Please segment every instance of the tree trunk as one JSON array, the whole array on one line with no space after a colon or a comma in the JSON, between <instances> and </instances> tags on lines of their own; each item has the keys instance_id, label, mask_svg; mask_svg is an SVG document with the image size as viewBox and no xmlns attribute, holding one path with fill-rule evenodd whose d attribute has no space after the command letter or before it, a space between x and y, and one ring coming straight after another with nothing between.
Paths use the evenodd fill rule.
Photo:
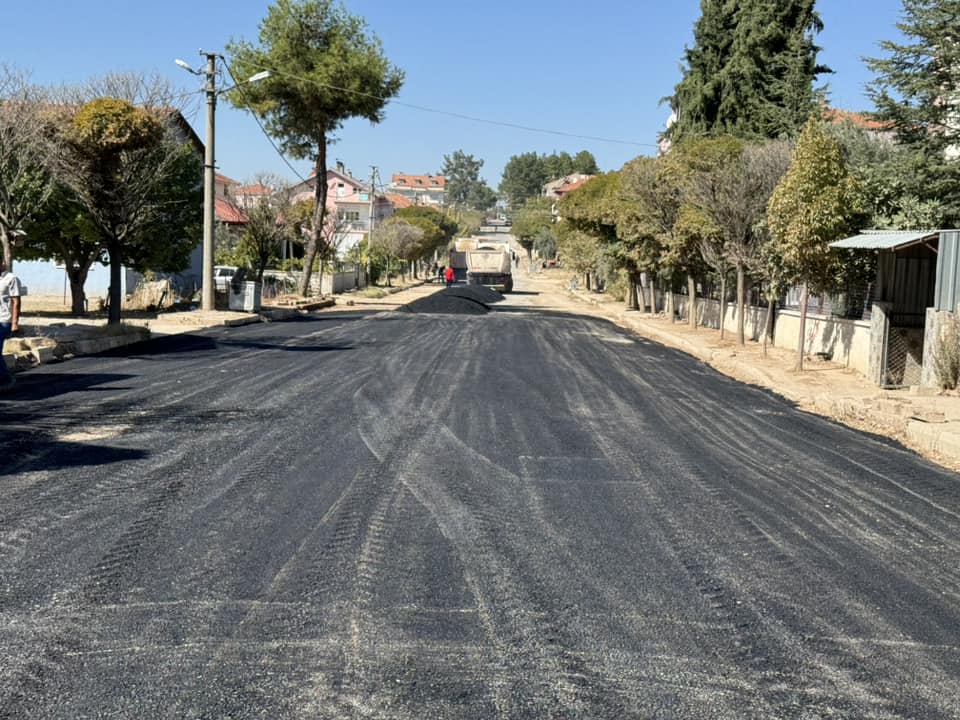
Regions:
<instances>
[{"instance_id":1,"label":"tree trunk","mask_svg":"<svg viewBox=\"0 0 960 720\"><path fill-rule=\"evenodd\" d=\"M738 263L737 268L737 340L739 346L745 346L745 268L742 263Z\"/></svg>"},{"instance_id":2,"label":"tree trunk","mask_svg":"<svg viewBox=\"0 0 960 720\"><path fill-rule=\"evenodd\" d=\"M12 263L13 259L12 252L12 244L11 239L8 234L5 227L0 227L0 245L2 245L2 256L4 264L8 271L12 272Z\"/></svg>"},{"instance_id":3,"label":"tree trunk","mask_svg":"<svg viewBox=\"0 0 960 720\"><path fill-rule=\"evenodd\" d=\"M115 238L107 241L107 250L109 261L110 274L109 299L108 325L117 325L121 321L122 291L121 283L122 271L121 256L119 243Z\"/></svg>"},{"instance_id":4,"label":"tree trunk","mask_svg":"<svg viewBox=\"0 0 960 720\"><path fill-rule=\"evenodd\" d=\"M688 292L688 322L691 329L696 329L697 325L696 309L696 283L692 274L688 274L687 278Z\"/></svg>"},{"instance_id":5,"label":"tree trunk","mask_svg":"<svg viewBox=\"0 0 960 720\"><path fill-rule=\"evenodd\" d=\"M309 292L313 266L317 256L320 244L320 238L326 218L326 203L328 190L326 177L327 173L327 149L325 133L321 133L318 143L318 149L315 167L315 184L314 195L315 207L312 222L312 226L306 243L304 259L304 269L300 285L299 292L302 297L306 297Z\"/></svg>"},{"instance_id":6,"label":"tree trunk","mask_svg":"<svg viewBox=\"0 0 960 720\"><path fill-rule=\"evenodd\" d=\"M795 371L802 372L803 368L805 328L807 314L808 294L808 287L806 282L804 282L801 289L800 308L800 321Z\"/></svg>"},{"instance_id":7,"label":"tree trunk","mask_svg":"<svg viewBox=\"0 0 960 720\"><path fill-rule=\"evenodd\" d=\"M586 272L585 275L585 286L588 292L592 290L591 276L591 272Z\"/></svg>"},{"instance_id":8,"label":"tree trunk","mask_svg":"<svg viewBox=\"0 0 960 720\"><path fill-rule=\"evenodd\" d=\"M633 311L638 310L638 285L639 285L637 277L632 273L628 274L627 293L627 309Z\"/></svg>"},{"instance_id":9,"label":"tree trunk","mask_svg":"<svg viewBox=\"0 0 960 720\"><path fill-rule=\"evenodd\" d=\"M650 273L648 282L650 297L650 315L656 315L657 310L656 295L656 284L655 277Z\"/></svg>"},{"instance_id":10,"label":"tree trunk","mask_svg":"<svg viewBox=\"0 0 960 720\"><path fill-rule=\"evenodd\" d=\"M722 274L721 279L720 300L719 305L720 315L719 319L720 339L723 340L725 332L725 318L727 303L727 279L726 274Z\"/></svg>"},{"instance_id":11,"label":"tree trunk","mask_svg":"<svg viewBox=\"0 0 960 720\"><path fill-rule=\"evenodd\" d=\"M321 255L320 259L319 268L319 275L320 295L323 296L323 279L326 265L324 257Z\"/></svg>"},{"instance_id":12,"label":"tree trunk","mask_svg":"<svg viewBox=\"0 0 960 720\"><path fill-rule=\"evenodd\" d=\"M773 315L775 307L775 300L771 298L768 301L767 315L765 321L764 335L763 348L764 356L766 356L767 346L768 342L773 342Z\"/></svg>"},{"instance_id":13,"label":"tree trunk","mask_svg":"<svg viewBox=\"0 0 960 720\"><path fill-rule=\"evenodd\" d=\"M86 314L86 298L84 288L85 283L89 270L89 266L85 267L78 267L68 264L66 270L70 286L71 298L71 314L74 316L82 316Z\"/></svg>"}]
</instances>

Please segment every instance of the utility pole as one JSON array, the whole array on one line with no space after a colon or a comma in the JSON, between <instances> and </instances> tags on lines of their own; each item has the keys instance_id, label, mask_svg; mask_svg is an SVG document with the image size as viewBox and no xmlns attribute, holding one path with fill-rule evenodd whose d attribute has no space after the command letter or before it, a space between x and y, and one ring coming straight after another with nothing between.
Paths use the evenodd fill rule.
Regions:
<instances>
[{"instance_id":1,"label":"utility pole","mask_svg":"<svg viewBox=\"0 0 960 720\"><path fill-rule=\"evenodd\" d=\"M201 51L201 55L205 55L207 59L205 91L207 102L204 172L204 197L202 283L201 309L205 311L215 310L214 255L215 217L215 153L216 67L217 54Z\"/></svg>"},{"instance_id":2,"label":"utility pole","mask_svg":"<svg viewBox=\"0 0 960 720\"><path fill-rule=\"evenodd\" d=\"M373 238L373 234L375 227L375 208L376 186L377 174L378 170L377 166L371 166L370 203L370 217L368 229L367 269L367 284L369 285L372 269L372 260L371 245Z\"/></svg>"},{"instance_id":3,"label":"utility pole","mask_svg":"<svg viewBox=\"0 0 960 720\"><path fill-rule=\"evenodd\" d=\"M270 71L262 71L239 83L224 89L216 90L216 60L224 57L219 54L200 50L199 54L207 58L206 70L195 70L186 62L180 59L175 59L175 64L194 75L205 77L204 91L207 99L206 130L204 159L203 242L201 308L206 311L215 310L214 254L215 222L215 115L217 95L238 85L270 78Z\"/></svg>"}]
</instances>

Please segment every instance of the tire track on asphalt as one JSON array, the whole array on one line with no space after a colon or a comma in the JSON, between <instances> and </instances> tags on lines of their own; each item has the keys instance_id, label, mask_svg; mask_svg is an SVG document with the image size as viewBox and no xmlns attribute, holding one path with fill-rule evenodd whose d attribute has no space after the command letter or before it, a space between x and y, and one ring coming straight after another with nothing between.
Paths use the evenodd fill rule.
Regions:
<instances>
[{"instance_id":1,"label":"tire track on asphalt","mask_svg":"<svg viewBox=\"0 0 960 720\"><path fill-rule=\"evenodd\" d=\"M33 416L47 414L53 423L45 430L52 438L87 426L93 418L114 418L114 422L129 423L150 414L160 413L169 408L182 405L188 401L208 396L232 377L224 378L218 377L239 369L242 365L280 351L307 347L311 341L331 332L333 342L352 329L343 324L280 342L277 346L229 352L226 358L212 360L206 355L213 354L214 350L195 360L183 360L182 356L175 355L176 368L159 378L152 376L150 386L136 385L125 390L111 390L110 401L87 405L80 405L65 411L62 396L56 400L37 403L32 409ZM38 451L21 450L4 470L8 474L27 472L33 467L41 467L58 448L54 445ZM136 356L118 361L111 357L110 369L115 374L121 374L129 369L143 366L145 356ZM185 393L180 387L187 375L192 376L194 389ZM130 411L131 398L137 398L136 404L140 410ZM204 377L204 382L197 384L196 377ZM88 363L104 358L93 358Z\"/></svg>"},{"instance_id":2,"label":"tire track on asphalt","mask_svg":"<svg viewBox=\"0 0 960 720\"><path fill-rule=\"evenodd\" d=\"M594 427L594 434L605 455L618 467L634 475L664 534L673 548L679 565L699 592L704 609L727 627L727 638L715 637L712 651L741 670L748 689L753 687L759 706L752 711L767 716L800 717L801 708L816 708L827 713L847 712L847 698L818 698L818 690L809 687L809 680L823 672L797 651L790 637L768 623L729 568L718 563L718 546L704 547L704 538L692 535L677 518L684 517L709 516L726 527L740 526L741 537L723 542L747 547L763 540L740 515L703 481L700 472L690 472L681 459L679 471L694 484L686 487L675 484L669 489L670 505L666 501L666 492L650 473L632 471L636 465L635 454L618 439L628 427L639 421L639 412L622 399L624 393L611 391L609 375L592 369L597 358L581 358L581 382L568 387L568 405L579 408L585 420ZM667 455L654 448L646 447L645 464L654 467L677 467L678 459L674 454ZM606 417L599 416L586 401L587 396L607 410ZM869 712L879 712L882 718L886 710L883 702L871 702ZM663 394L672 389L661 380L657 389ZM602 362L605 353L596 351ZM808 688L802 695L796 688Z\"/></svg>"},{"instance_id":3,"label":"tire track on asphalt","mask_svg":"<svg viewBox=\"0 0 960 720\"><path fill-rule=\"evenodd\" d=\"M584 617L576 615L571 605L556 611L535 596L550 590L525 587L519 576L533 565L519 545L530 539L524 494L528 490L519 478L464 445L441 423L434 421L428 431L419 433L420 442L407 442L409 449L399 459L398 474L407 488L429 512L445 537L452 543L464 567L469 588L475 598L486 633L498 659L490 684L499 717L515 717L520 710L519 697L545 710L553 706L555 712L591 713L591 717L621 717L619 708L614 715L603 715L623 689L612 686L581 654L571 650L574 624L582 634ZM455 475L447 467L432 467L428 458L461 458L468 464ZM460 380L452 379L448 388L462 387L470 382L470 363L464 363ZM448 390L447 401L433 403L435 410L451 405L457 394ZM506 490L487 487L492 479L503 483ZM464 339L457 346L469 354L471 342ZM541 537L530 544L546 547ZM421 424L432 415L422 414ZM530 667L538 670L531 679ZM389 424L403 426L391 418ZM462 360L455 356L450 363Z\"/></svg>"},{"instance_id":4,"label":"tire track on asphalt","mask_svg":"<svg viewBox=\"0 0 960 720\"><path fill-rule=\"evenodd\" d=\"M155 487L146 501L139 502L132 520L79 581L79 596L62 592L59 602L73 607L70 623L42 645L38 660L29 660L11 680L3 706L14 716L26 711L28 704L42 693L44 680L62 673L65 669L59 663L65 656L82 657L89 651L76 639L85 636L85 626L96 614L96 607L121 603L124 584L137 566L141 565L150 544L170 515L173 508L187 491L200 489L191 480L191 471L184 469L197 462L186 463L188 452L178 445L172 445L163 452L164 462L152 461L146 473L140 464L124 464L120 472L114 473L92 485L75 484L76 493L43 493L30 504L20 509L24 524L34 528L32 533L20 532L15 535L24 549L36 543L38 533L90 513L107 501L113 503ZM284 466L284 447L275 437L250 448L255 461L246 463L233 482L235 490L243 491L245 485L280 475L275 469ZM39 510L51 519L47 524L37 525L35 510ZM297 405L304 420L312 415L313 407ZM52 506L53 494L60 507L66 505L70 508L68 516ZM301 373L304 368L296 367L279 376ZM161 423L170 421L160 408ZM65 644L64 637L72 639Z\"/></svg>"},{"instance_id":5,"label":"tire track on asphalt","mask_svg":"<svg viewBox=\"0 0 960 720\"><path fill-rule=\"evenodd\" d=\"M932 708L932 698L915 696L912 702L904 702L902 695L877 694L877 687L863 671L863 664L847 652L836 652L838 645L832 648L833 654L824 661L822 649L804 645L805 656L817 656L820 661L804 660L801 678L809 676L812 668L814 672L833 668L832 674L834 687L845 687L852 696L856 696L861 710L853 711L877 713L880 718L891 712L897 713L908 712L911 707L922 706ZM717 481L725 476L719 475L709 478L701 471L688 469L686 473L700 488L705 496L712 498L741 526L754 526L752 533L748 528L746 540L737 541L752 553L751 542L772 541L769 532L755 524L751 515L743 511L739 504L749 497L740 495L735 502L729 495L730 491L738 492L735 485ZM680 409L667 411L665 419L674 421L679 427L676 437L689 438L689 417L711 417L711 411L704 406L714 404L700 397L694 414L693 404L684 406L682 401ZM722 452L733 427L742 427L730 413L720 412L722 419L715 424L697 423L698 427L704 427L709 441ZM780 566L773 578L783 583L787 575L808 575L806 568L787 558L778 548L769 558L773 568ZM792 620L790 608L783 606L781 612L786 611L785 625L791 625L783 642L795 644L806 633L812 632L796 615ZM684 384L671 379L666 373L659 373L654 382L659 393L691 397L682 391ZM611 394L605 402L615 416L630 417L632 411L629 405L621 401L622 394ZM714 582L714 578L708 577L698 583L700 587L709 591L708 598L713 603L726 593L723 582ZM684 563L699 571L709 566L704 558L692 557L689 543L681 548L685 556ZM871 665L884 667L892 675L899 675L896 657L891 656L884 662L872 657ZM849 701L839 698L823 707L823 711L842 712ZM937 678L947 680L940 669L928 668L930 686L937 686ZM688 512L696 512L701 503L692 494L688 502ZM629 461L629 455L621 449L613 448L612 453L621 452L624 463ZM796 705L796 698L784 697L777 700ZM744 646L756 649L761 646L752 640ZM673 528L674 536L682 538L680 526ZM742 442L733 436L735 447L743 448ZM694 448L689 442L680 442L676 446ZM754 467L759 479L765 479L761 469ZM609 436L615 433L616 428L610 428L602 435ZM810 575L809 582L817 582L819 578ZM599 387L600 373L594 373ZM666 508L661 506L666 517L670 518ZM670 493L675 497L678 491L675 487ZM789 507L784 505L780 510L789 512ZM676 460L671 456L670 462L676 465ZM630 370L621 370L625 377ZM791 641L789 633L793 633L795 639ZM608 374L604 381L611 381ZM895 637L895 628L890 628ZM775 654L768 651L765 656ZM741 593L747 588L741 587Z\"/></svg>"}]
</instances>

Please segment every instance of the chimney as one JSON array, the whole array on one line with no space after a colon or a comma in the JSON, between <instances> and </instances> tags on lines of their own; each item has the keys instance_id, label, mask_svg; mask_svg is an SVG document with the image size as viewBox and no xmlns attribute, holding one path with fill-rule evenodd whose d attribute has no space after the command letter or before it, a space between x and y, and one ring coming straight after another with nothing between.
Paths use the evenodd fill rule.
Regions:
<instances>
[{"instance_id":1,"label":"chimney","mask_svg":"<svg viewBox=\"0 0 960 720\"><path fill-rule=\"evenodd\" d=\"M345 173L345 166L343 162L344 161L339 160L336 160L336 170L341 174Z\"/></svg>"}]
</instances>

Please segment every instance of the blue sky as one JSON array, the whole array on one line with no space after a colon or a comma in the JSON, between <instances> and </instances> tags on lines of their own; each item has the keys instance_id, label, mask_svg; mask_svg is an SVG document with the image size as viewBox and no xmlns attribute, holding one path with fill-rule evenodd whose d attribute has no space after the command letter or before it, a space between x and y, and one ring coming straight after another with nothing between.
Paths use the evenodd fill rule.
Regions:
<instances>
[{"instance_id":1,"label":"blue sky","mask_svg":"<svg viewBox=\"0 0 960 720\"><path fill-rule=\"evenodd\" d=\"M682 55L700 11L700 1L607 0L604 4L571 0L452 0L435 3L403 3L392 0L345 0L347 9L366 18L391 61L406 72L406 82L397 100L407 104L511 124L622 141L615 143L502 127L391 103L384 122L376 126L360 120L346 122L330 152L331 162L340 158L357 177L369 177L371 164L377 166L385 183L392 173L437 173L445 155L460 149L485 161L482 174L495 189L506 160L518 153L591 150L603 170L616 169L635 156L650 153L669 112L659 101L679 80ZM43 84L75 83L112 71L160 72L186 91L200 87L199 80L173 65L177 56L199 67L198 49L221 51L231 36L254 40L268 4L265 0L167 0L159 4L125 0L38 0L21 4L6 0L0 24L0 60L30 72L34 81ZM895 37L902 0L820 0L817 6L826 26L818 41L823 48L820 59L836 71L829 79L831 105L846 109L869 109L862 88L871 77L861 58L879 54L878 42ZM250 115L220 103L217 118L217 162L220 172L243 181L265 170L295 180L294 172L279 158ZM202 138L205 120L199 100L188 118ZM302 176L310 172L308 162L291 162Z\"/></svg>"}]
</instances>

